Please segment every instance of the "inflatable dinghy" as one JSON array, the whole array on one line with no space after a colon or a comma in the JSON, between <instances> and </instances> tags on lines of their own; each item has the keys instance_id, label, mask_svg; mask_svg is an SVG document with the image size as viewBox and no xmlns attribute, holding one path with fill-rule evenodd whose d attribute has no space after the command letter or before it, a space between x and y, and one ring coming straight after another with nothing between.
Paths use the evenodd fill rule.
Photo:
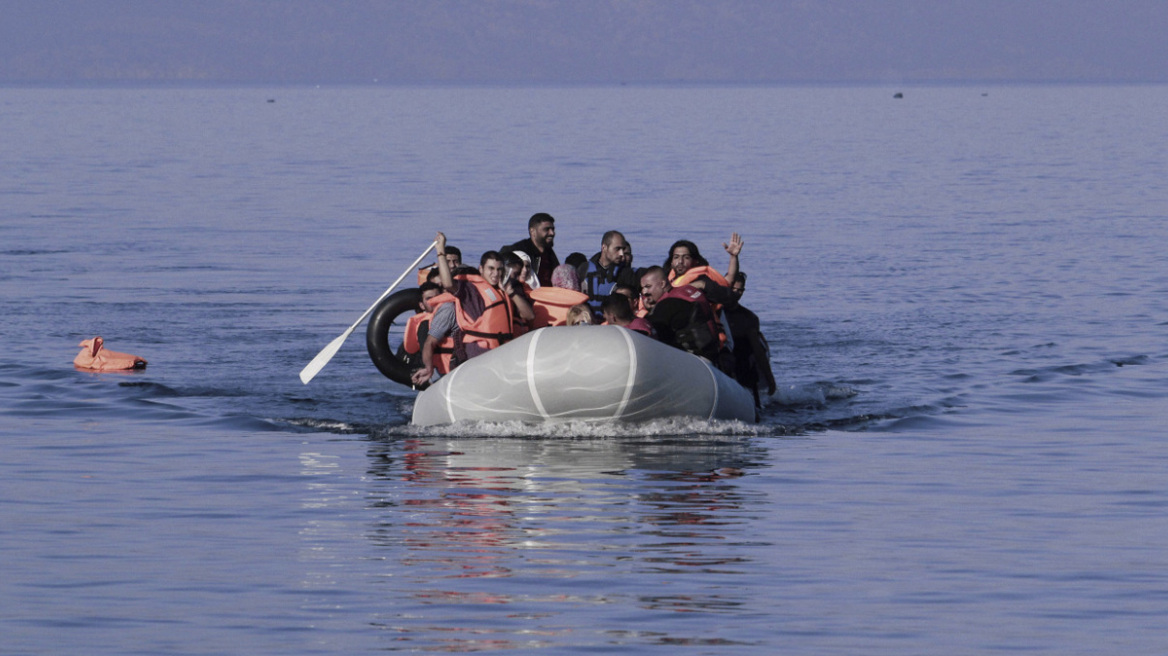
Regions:
<instances>
[{"instance_id":1,"label":"inflatable dinghy","mask_svg":"<svg viewBox=\"0 0 1168 656\"><path fill-rule=\"evenodd\" d=\"M705 360L632 331L616 326L561 326L537 330L462 364L417 396L411 423L422 426L446 424L467 420L498 422L624 421L637 422L670 417L755 421L753 394Z\"/></svg>"}]
</instances>

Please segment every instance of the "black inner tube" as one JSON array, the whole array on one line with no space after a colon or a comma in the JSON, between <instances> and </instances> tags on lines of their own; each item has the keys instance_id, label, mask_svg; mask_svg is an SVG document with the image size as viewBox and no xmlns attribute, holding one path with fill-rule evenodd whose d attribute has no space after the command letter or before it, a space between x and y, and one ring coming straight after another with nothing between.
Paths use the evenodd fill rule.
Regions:
<instances>
[{"instance_id":1,"label":"black inner tube","mask_svg":"<svg viewBox=\"0 0 1168 656\"><path fill-rule=\"evenodd\" d=\"M421 366L420 361L416 364L409 361L402 349L391 346L389 339L390 330L396 324L404 326L409 317L415 313L421 300L421 292L416 287L395 292L382 301L373 312L368 322L366 334L367 349L371 359L381 373L392 380L406 386L412 386L411 377L413 370ZM405 315L400 322L396 321L401 315Z\"/></svg>"}]
</instances>

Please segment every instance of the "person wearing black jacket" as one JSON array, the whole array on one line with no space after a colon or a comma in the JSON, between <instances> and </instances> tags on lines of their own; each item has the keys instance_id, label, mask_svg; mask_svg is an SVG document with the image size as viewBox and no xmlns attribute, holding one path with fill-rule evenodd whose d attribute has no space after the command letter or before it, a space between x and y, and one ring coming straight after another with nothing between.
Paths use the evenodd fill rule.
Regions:
<instances>
[{"instance_id":1,"label":"person wearing black jacket","mask_svg":"<svg viewBox=\"0 0 1168 656\"><path fill-rule=\"evenodd\" d=\"M510 250L521 250L529 256L532 268L540 284L544 286L552 286L552 272L561 264L554 250L555 230L555 219L549 214L540 212L533 215L528 222L529 238L515 243L505 249Z\"/></svg>"},{"instance_id":2,"label":"person wearing black jacket","mask_svg":"<svg viewBox=\"0 0 1168 656\"><path fill-rule=\"evenodd\" d=\"M734 378L753 392L756 406L761 407L761 401L758 389L760 380L766 384L768 395L774 396L777 388L770 362L769 346L761 331L759 317L738 302L745 290L746 274L739 271L732 282L731 300L722 307L731 335L734 346Z\"/></svg>"}]
</instances>

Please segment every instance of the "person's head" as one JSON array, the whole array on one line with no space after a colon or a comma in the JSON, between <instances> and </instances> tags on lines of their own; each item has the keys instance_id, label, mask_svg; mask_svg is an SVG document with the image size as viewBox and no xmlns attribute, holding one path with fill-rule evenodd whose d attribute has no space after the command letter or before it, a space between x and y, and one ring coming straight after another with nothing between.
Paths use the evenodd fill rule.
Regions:
<instances>
[{"instance_id":1,"label":"person's head","mask_svg":"<svg viewBox=\"0 0 1168 656\"><path fill-rule=\"evenodd\" d=\"M457 268L462 265L462 258L460 249L454 246L448 244L445 248L446 259L451 270Z\"/></svg>"},{"instance_id":2,"label":"person's head","mask_svg":"<svg viewBox=\"0 0 1168 656\"><path fill-rule=\"evenodd\" d=\"M519 280L526 283L530 286L535 287L537 280L531 269L531 261L530 257L526 252L519 250L512 251L522 262L522 268Z\"/></svg>"},{"instance_id":3,"label":"person's head","mask_svg":"<svg viewBox=\"0 0 1168 656\"><path fill-rule=\"evenodd\" d=\"M566 325L570 326L581 325L593 325L593 316L591 308L586 304L579 304L569 308L566 320Z\"/></svg>"},{"instance_id":4,"label":"person's head","mask_svg":"<svg viewBox=\"0 0 1168 656\"><path fill-rule=\"evenodd\" d=\"M432 311L434 308L430 305L430 300L442 293L442 288L436 283L428 281L419 286L419 291L421 296L421 300L419 310L423 312Z\"/></svg>"},{"instance_id":5,"label":"person's head","mask_svg":"<svg viewBox=\"0 0 1168 656\"><path fill-rule=\"evenodd\" d=\"M604 298L601 305L601 311L606 322L611 325L623 326L628 324L633 320L634 315L629 298L622 294L614 293Z\"/></svg>"},{"instance_id":6,"label":"person's head","mask_svg":"<svg viewBox=\"0 0 1168 656\"><path fill-rule=\"evenodd\" d=\"M640 295L640 290L634 287L619 283L613 286L612 293L626 296L631 301L636 300Z\"/></svg>"},{"instance_id":7,"label":"person's head","mask_svg":"<svg viewBox=\"0 0 1168 656\"><path fill-rule=\"evenodd\" d=\"M737 298L741 298L745 290L747 275L743 272L739 271L735 276L730 289L731 293Z\"/></svg>"},{"instance_id":8,"label":"person's head","mask_svg":"<svg viewBox=\"0 0 1168 656\"><path fill-rule=\"evenodd\" d=\"M564 263L572 266L578 269L586 265L588 260L587 256L579 252L574 252L565 257Z\"/></svg>"},{"instance_id":9,"label":"person's head","mask_svg":"<svg viewBox=\"0 0 1168 656\"><path fill-rule=\"evenodd\" d=\"M672 288L665 271L662 267L652 266L647 269L642 275L641 280L641 296L646 306L651 309L662 296Z\"/></svg>"},{"instance_id":10,"label":"person's head","mask_svg":"<svg viewBox=\"0 0 1168 656\"><path fill-rule=\"evenodd\" d=\"M496 251L487 251L481 256L480 261L479 274L489 284L497 287L502 283L504 270L503 256Z\"/></svg>"},{"instance_id":11,"label":"person's head","mask_svg":"<svg viewBox=\"0 0 1168 656\"><path fill-rule=\"evenodd\" d=\"M510 251L501 253L505 268L505 278L523 282L523 276L524 260L519 257L514 251Z\"/></svg>"},{"instance_id":12,"label":"person's head","mask_svg":"<svg viewBox=\"0 0 1168 656\"><path fill-rule=\"evenodd\" d=\"M581 288L577 271L574 266L565 263L558 266L553 270L552 277L552 286L579 291Z\"/></svg>"},{"instance_id":13,"label":"person's head","mask_svg":"<svg viewBox=\"0 0 1168 656\"><path fill-rule=\"evenodd\" d=\"M680 276L690 269L696 266L704 266L709 264L701 255L696 244L688 240L679 240L670 247L669 256L663 265L664 268L671 269L676 276Z\"/></svg>"},{"instance_id":14,"label":"person's head","mask_svg":"<svg viewBox=\"0 0 1168 656\"><path fill-rule=\"evenodd\" d=\"M535 245L541 252L554 246L555 233L554 218L549 214L540 212L535 214L530 218L528 227L530 237Z\"/></svg>"},{"instance_id":15,"label":"person's head","mask_svg":"<svg viewBox=\"0 0 1168 656\"><path fill-rule=\"evenodd\" d=\"M624 237L619 231L611 230L603 234L599 258L599 262L603 267L608 267L614 264L618 264L623 265L627 253L629 248L627 242Z\"/></svg>"}]
</instances>

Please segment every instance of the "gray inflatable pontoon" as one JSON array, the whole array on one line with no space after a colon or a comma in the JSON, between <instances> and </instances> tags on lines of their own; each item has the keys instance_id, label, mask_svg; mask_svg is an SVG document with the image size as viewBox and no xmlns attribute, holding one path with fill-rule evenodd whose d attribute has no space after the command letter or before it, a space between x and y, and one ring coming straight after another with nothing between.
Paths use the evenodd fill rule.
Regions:
<instances>
[{"instance_id":1,"label":"gray inflatable pontoon","mask_svg":"<svg viewBox=\"0 0 1168 656\"><path fill-rule=\"evenodd\" d=\"M496 422L623 421L635 422L672 417L754 421L755 413L752 393L703 359L624 328L613 326L561 326L539 329L461 365L416 397L411 423L424 426L468 420Z\"/></svg>"}]
</instances>

